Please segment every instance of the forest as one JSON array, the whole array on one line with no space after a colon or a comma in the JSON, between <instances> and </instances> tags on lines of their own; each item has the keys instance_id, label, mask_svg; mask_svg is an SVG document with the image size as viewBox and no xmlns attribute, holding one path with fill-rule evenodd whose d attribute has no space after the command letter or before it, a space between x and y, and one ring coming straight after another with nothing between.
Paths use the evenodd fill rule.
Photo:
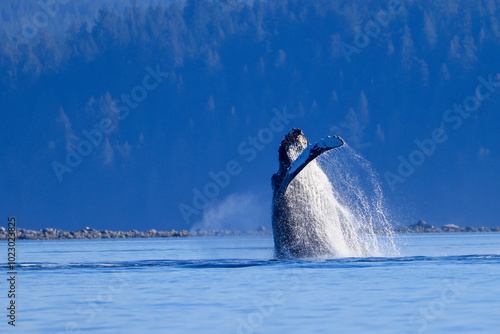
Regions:
<instances>
[{"instance_id":1,"label":"forest","mask_svg":"<svg viewBox=\"0 0 500 334\"><path fill-rule=\"evenodd\" d=\"M306 127L312 127L320 133L341 135L350 145L365 155L381 171L397 168L397 155L412 151L413 138L421 138L441 123L443 111L472 92L480 75L487 77L496 66L500 52L499 0L461 1L442 0L406 1L343 1L264 1L208 0L166 1L84 1L46 0L38 1L1 2L0 9L2 28L0 39L0 113L14 115L0 126L4 139L8 144L1 149L10 166L18 166L19 173L40 180L47 186L58 182L50 163L63 161L69 149L74 149L82 131L91 129L117 109L116 100L139 86L150 69L156 69L169 75L131 114L126 122L112 118L117 130L108 136L92 158L73 174L93 177L101 165L114 166L127 175L127 169L142 170L153 179L159 175L176 174L178 180L165 180L163 184L148 184L163 196L166 189L177 189L170 196L171 206L165 209L156 197L142 199L171 220L182 219L177 208L178 203L191 201L193 188L208 182L208 172L224 168L218 161L230 161L236 152L237 144L269 123L274 108L281 110L285 107ZM245 177L231 185L235 187L252 184L252 177L267 181L273 165L266 160L266 168L252 168ZM35 144L24 151L26 123ZM119 172L99 176L114 184L120 180ZM478 126L469 129L475 137L488 136ZM165 162L143 163L153 156L164 157ZM139 187L150 178L146 177L130 187ZM204 146L195 143L202 135ZM172 159L183 155L182 163ZM266 153L266 159L275 157Z\"/></svg>"}]
</instances>

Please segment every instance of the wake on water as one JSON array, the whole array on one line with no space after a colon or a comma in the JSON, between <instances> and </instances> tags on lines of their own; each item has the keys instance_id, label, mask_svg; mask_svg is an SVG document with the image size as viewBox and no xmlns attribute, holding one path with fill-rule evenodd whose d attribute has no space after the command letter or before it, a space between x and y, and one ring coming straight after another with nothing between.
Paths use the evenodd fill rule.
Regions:
<instances>
[{"instance_id":1,"label":"wake on water","mask_svg":"<svg viewBox=\"0 0 500 334\"><path fill-rule=\"evenodd\" d=\"M323 154L304 168L290 184L285 195L286 201L292 212L293 220L308 223L294 226L296 230L294 234L300 236L295 242L302 247L317 250L316 257L377 257L398 256L399 252L395 244L379 179L368 161L360 156L349 146L345 145L340 148ZM317 245L308 245L309 240L315 240L328 249L318 249Z\"/></svg>"}]
</instances>

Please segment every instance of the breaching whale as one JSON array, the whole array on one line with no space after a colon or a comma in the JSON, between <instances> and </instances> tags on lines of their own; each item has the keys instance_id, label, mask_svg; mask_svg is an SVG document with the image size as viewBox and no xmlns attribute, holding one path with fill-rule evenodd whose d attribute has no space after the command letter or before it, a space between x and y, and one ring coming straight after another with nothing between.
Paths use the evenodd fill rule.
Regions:
<instances>
[{"instance_id":1,"label":"breaching whale","mask_svg":"<svg viewBox=\"0 0 500 334\"><path fill-rule=\"evenodd\" d=\"M301 129L292 129L284 138L279 148L279 171L272 176L273 199L272 208L272 223L276 257L281 258L293 258L343 256L361 256L364 248L359 239L356 232L347 219L348 212L337 202L328 178L315 159L323 153L344 145L343 139L337 136L329 137L311 146Z\"/></svg>"}]
</instances>

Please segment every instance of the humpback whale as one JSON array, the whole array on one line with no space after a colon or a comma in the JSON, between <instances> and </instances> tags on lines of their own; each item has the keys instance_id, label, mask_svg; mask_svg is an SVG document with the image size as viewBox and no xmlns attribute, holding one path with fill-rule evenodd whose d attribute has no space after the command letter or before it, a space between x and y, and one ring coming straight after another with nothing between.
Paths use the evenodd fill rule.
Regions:
<instances>
[{"instance_id":1,"label":"humpback whale","mask_svg":"<svg viewBox=\"0 0 500 334\"><path fill-rule=\"evenodd\" d=\"M323 153L344 145L343 139L337 136L329 137L313 145L308 141L301 129L292 129L284 138L278 150L279 158L279 171L272 176L273 199L272 208L272 223L276 258L295 258L318 257L362 256L365 251L362 242L357 236L356 231L349 222L349 212L338 203L328 178L315 159Z\"/></svg>"}]
</instances>

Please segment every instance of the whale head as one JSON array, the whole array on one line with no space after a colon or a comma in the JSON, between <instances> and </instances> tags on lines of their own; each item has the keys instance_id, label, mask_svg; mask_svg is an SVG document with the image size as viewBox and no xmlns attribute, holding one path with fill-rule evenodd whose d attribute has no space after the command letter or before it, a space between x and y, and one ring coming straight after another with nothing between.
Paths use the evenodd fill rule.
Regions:
<instances>
[{"instance_id":1,"label":"whale head","mask_svg":"<svg viewBox=\"0 0 500 334\"><path fill-rule=\"evenodd\" d=\"M302 130L294 128L289 131L289 132L284 138L280 145L278 152L279 158L279 168L278 173L274 174L272 178L272 187L275 192L280 186L285 176L287 171L291 165L310 143L304 134Z\"/></svg>"},{"instance_id":2,"label":"whale head","mask_svg":"<svg viewBox=\"0 0 500 334\"><path fill-rule=\"evenodd\" d=\"M280 170L284 170L286 171L295 160L310 143L309 140L305 136L302 130L294 128L290 130L281 143L278 151L279 157Z\"/></svg>"}]
</instances>

